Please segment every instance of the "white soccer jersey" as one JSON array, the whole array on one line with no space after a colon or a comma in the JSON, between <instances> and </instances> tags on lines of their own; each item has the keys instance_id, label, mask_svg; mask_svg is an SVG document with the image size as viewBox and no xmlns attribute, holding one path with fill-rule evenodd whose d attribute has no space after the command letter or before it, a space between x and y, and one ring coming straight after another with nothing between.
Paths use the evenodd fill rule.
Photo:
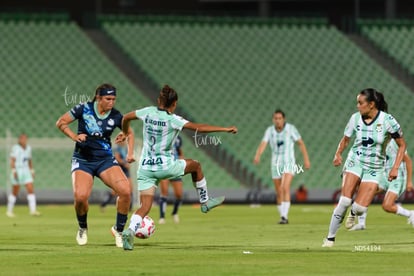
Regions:
<instances>
[{"instance_id":1,"label":"white soccer jersey","mask_svg":"<svg viewBox=\"0 0 414 276\"><path fill-rule=\"evenodd\" d=\"M29 170L29 161L32 157L31 151L31 147L27 144L25 149L19 144L17 144L12 147L11 151L10 156L11 157L15 159L15 166L16 170Z\"/></svg>"},{"instance_id":2,"label":"white soccer jersey","mask_svg":"<svg viewBox=\"0 0 414 276\"><path fill-rule=\"evenodd\" d=\"M290 164L291 165L295 164L295 160L294 147L295 143L302 138L294 125L287 123L286 122L284 127L279 133L276 129L274 125L267 128L263 137L262 141L269 143L272 151L272 166L275 165L282 166L286 164Z\"/></svg>"},{"instance_id":3,"label":"white soccer jersey","mask_svg":"<svg viewBox=\"0 0 414 276\"><path fill-rule=\"evenodd\" d=\"M379 169L384 168L385 156L385 148L391 136L389 135L397 133L402 137L402 132L399 124L392 115L381 111L379 111L377 117L373 119L370 124L366 124L363 120L359 112L353 114L350 119L345 129L344 136L351 137L355 135L354 143L348 154L348 158L359 162L363 168L370 169Z\"/></svg>"},{"instance_id":4,"label":"white soccer jersey","mask_svg":"<svg viewBox=\"0 0 414 276\"><path fill-rule=\"evenodd\" d=\"M173 153L174 141L183 127L188 121L177 115L168 113L164 110L161 110L154 106L152 106L136 110L136 116L143 121L143 146L140 163L140 168L153 171L166 170L173 162L175 158Z\"/></svg>"}]
</instances>

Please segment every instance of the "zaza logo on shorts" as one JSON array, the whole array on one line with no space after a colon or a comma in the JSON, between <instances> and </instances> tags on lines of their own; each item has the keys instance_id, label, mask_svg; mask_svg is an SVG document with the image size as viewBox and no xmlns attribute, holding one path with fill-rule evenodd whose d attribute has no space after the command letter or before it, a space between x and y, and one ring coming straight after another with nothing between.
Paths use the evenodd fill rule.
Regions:
<instances>
[{"instance_id":1,"label":"zaza logo on shorts","mask_svg":"<svg viewBox=\"0 0 414 276\"><path fill-rule=\"evenodd\" d=\"M115 123L113 119L109 119L108 122L109 127L110 126L114 126Z\"/></svg>"}]
</instances>

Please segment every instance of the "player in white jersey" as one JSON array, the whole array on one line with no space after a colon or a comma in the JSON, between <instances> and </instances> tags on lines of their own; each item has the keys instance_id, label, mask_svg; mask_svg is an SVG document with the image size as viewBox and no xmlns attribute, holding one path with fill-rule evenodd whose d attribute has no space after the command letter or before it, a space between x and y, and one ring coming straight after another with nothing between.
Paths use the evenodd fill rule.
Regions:
<instances>
[{"instance_id":1,"label":"player in white jersey","mask_svg":"<svg viewBox=\"0 0 414 276\"><path fill-rule=\"evenodd\" d=\"M333 160L334 166L340 166L342 162L341 154L348 145L352 137L355 136L354 143L350 150L344 166L341 195L338 203L332 215L328 234L322 245L324 247L331 247L334 245L336 234L342 222L348 207L352 204L351 212L356 215L361 215L366 211L374 196L385 172L385 148L389 140L393 138L396 142L398 146L398 151L394 162L387 176L388 181L392 181L396 179L398 175L398 169L403 159L406 148L405 140L402 136L402 131L399 124L392 115L386 113L387 107L383 94L371 88L361 90L357 97L357 108L360 111L352 115L344 131L344 135L339 144ZM354 202L352 203L352 198L358 185L359 186Z\"/></svg>"},{"instance_id":2,"label":"player in white jersey","mask_svg":"<svg viewBox=\"0 0 414 276\"><path fill-rule=\"evenodd\" d=\"M173 153L173 148L175 139L183 128L190 129L199 132L222 132L237 133L236 126L226 127L213 126L205 124L199 124L188 121L173 113L176 109L178 98L177 92L166 84L161 90L158 99L158 106L152 106L133 111L124 115L122 123L122 130L128 138L130 121L138 119L143 120L143 147L137 174L138 182L138 190L140 191L141 207L131 216L129 227L122 234L123 236L124 250L133 250L133 241L135 234L141 223L143 218L148 214L152 206L156 187L161 179L172 179L186 174L191 173L194 186L197 190L202 212L206 213L213 208L219 205L224 201L224 197L212 198L208 196L207 185L200 163L192 159L176 159ZM132 163L135 160L133 154L133 147L128 147L128 153L127 160Z\"/></svg>"},{"instance_id":3,"label":"player in white jersey","mask_svg":"<svg viewBox=\"0 0 414 276\"><path fill-rule=\"evenodd\" d=\"M382 205L384 211L398 215L403 216L408 218L408 222L414 226L414 211L407 210L400 205L396 204L396 200L406 191L411 191L413 187L412 178L412 161L406 151L403 160L399 168L397 180L388 181L385 176L379 185L379 189L378 193L385 192L385 194ZM388 144L386 150L386 157L385 170L386 174L391 170L398 152L398 146L394 140L391 140ZM355 214L350 213L344 226L352 231L357 230L364 230L366 227L366 220L367 212L357 217L359 222L355 225Z\"/></svg>"},{"instance_id":4,"label":"player in white jersey","mask_svg":"<svg viewBox=\"0 0 414 276\"><path fill-rule=\"evenodd\" d=\"M273 125L267 128L261 143L258 147L254 159L254 163L257 164L260 162L260 158L269 143L272 151L271 168L272 177L276 193L276 200L277 206L281 219L278 224L288 224L288 214L291 200L290 195L290 188L294 175L303 169L296 163L295 159L294 146L296 142L298 144L303 156L305 170L310 168L310 162L305 144L295 126L286 122L284 111L277 109L273 115Z\"/></svg>"},{"instance_id":5,"label":"player in white jersey","mask_svg":"<svg viewBox=\"0 0 414 276\"><path fill-rule=\"evenodd\" d=\"M23 133L19 136L17 144L12 147L10 155L11 176L12 190L8 197L7 210L6 215L9 217L16 217L13 211L20 188L21 185L25 185L27 193L27 198L30 214L34 216L39 216L40 214L36 208L36 197L35 197L33 181L35 172L33 167L31 146L27 144L27 135Z\"/></svg>"}]
</instances>

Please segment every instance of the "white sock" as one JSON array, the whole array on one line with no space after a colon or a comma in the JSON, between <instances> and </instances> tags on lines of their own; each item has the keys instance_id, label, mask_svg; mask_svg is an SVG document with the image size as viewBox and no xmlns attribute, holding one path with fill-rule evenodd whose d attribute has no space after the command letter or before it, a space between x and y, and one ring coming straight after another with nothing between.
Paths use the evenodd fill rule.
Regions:
<instances>
[{"instance_id":1,"label":"white sock","mask_svg":"<svg viewBox=\"0 0 414 276\"><path fill-rule=\"evenodd\" d=\"M199 197L199 201L200 203L204 203L208 201L209 195L208 197L207 184L206 179L203 177L204 178L199 181L195 182L194 185L195 186Z\"/></svg>"},{"instance_id":2,"label":"white sock","mask_svg":"<svg viewBox=\"0 0 414 276\"><path fill-rule=\"evenodd\" d=\"M330 225L329 227L328 238L335 238L337 232L343 220L345 214L352 201L351 198L341 196L337 205L332 214Z\"/></svg>"},{"instance_id":3,"label":"white sock","mask_svg":"<svg viewBox=\"0 0 414 276\"><path fill-rule=\"evenodd\" d=\"M282 215L282 206L283 205L279 204L277 205L277 209L281 218Z\"/></svg>"},{"instance_id":4,"label":"white sock","mask_svg":"<svg viewBox=\"0 0 414 276\"><path fill-rule=\"evenodd\" d=\"M15 196L12 194L11 193L8 197L7 210L7 212L13 212L14 206L16 202L16 196Z\"/></svg>"},{"instance_id":5,"label":"white sock","mask_svg":"<svg viewBox=\"0 0 414 276\"><path fill-rule=\"evenodd\" d=\"M358 217L358 224L364 227L366 226L366 224L367 210L366 212L359 216Z\"/></svg>"},{"instance_id":6,"label":"white sock","mask_svg":"<svg viewBox=\"0 0 414 276\"><path fill-rule=\"evenodd\" d=\"M282 216L287 219L288 219L288 213L290 208L290 204L292 204L288 201L284 201L286 202L282 202L282 208L283 212Z\"/></svg>"},{"instance_id":7,"label":"white sock","mask_svg":"<svg viewBox=\"0 0 414 276\"><path fill-rule=\"evenodd\" d=\"M399 205L397 205L397 210L396 214L399 215L407 217L411 216L410 215L410 211L406 209Z\"/></svg>"},{"instance_id":8,"label":"white sock","mask_svg":"<svg viewBox=\"0 0 414 276\"><path fill-rule=\"evenodd\" d=\"M29 208L30 212L32 213L36 211L36 199L35 194L28 194L27 197Z\"/></svg>"},{"instance_id":9,"label":"white sock","mask_svg":"<svg viewBox=\"0 0 414 276\"><path fill-rule=\"evenodd\" d=\"M136 232L139 228L142 221L142 217L136 214L133 214L131 217L129 226L128 228L134 231L135 234Z\"/></svg>"}]
</instances>

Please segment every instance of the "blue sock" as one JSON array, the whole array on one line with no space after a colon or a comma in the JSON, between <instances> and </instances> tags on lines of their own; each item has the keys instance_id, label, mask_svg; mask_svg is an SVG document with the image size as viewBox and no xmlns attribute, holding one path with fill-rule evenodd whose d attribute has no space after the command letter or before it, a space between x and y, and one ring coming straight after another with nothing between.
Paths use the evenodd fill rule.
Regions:
<instances>
[{"instance_id":1,"label":"blue sock","mask_svg":"<svg viewBox=\"0 0 414 276\"><path fill-rule=\"evenodd\" d=\"M167 202L167 198L162 196L161 196L159 200L160 216L160 218L165 218L165 214Z\"/></svg>"},{"instance_id":2,"label":"blue sock","mask_svg":"<svg viewBox=\"0 0 414 276\"><path fill-rule=\"evenodd\" d=\"M173 210L172 215L174 215L178 213L178 210L182 203L182 199L176 199L174 203L174 207Z\"/></svg>"},{"instance_id":3,"label":"blue sock","mask_svg":"<svg viewBox=\"0 0 414 276\"><path fill-rule=\"evenodd\" d=\"M118 212L117 211L116 225L116 229L118 232L122 232L123 231L127 221L128 217L128 215L126 214L121 214Z\"/></svg>"},{"instance_id":4,"label":"blue sock","mask_svg":"<svg viewBox=\"0 0 414 276\"><path fill-rule=\"evenodd\" d=\"M82 228L87 228L87 213L84 215L78 215L77 213L77 218L79 227Z\"/></svg>"}]
</instances>

